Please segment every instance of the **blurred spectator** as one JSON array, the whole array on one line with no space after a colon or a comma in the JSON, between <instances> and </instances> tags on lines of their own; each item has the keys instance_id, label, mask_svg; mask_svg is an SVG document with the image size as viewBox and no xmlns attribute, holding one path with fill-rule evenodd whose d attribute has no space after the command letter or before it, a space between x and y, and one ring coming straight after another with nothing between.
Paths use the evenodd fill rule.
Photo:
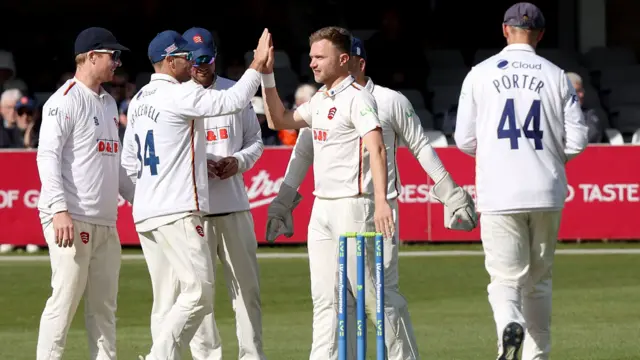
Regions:
<instances>
[{"instance_id":1,"label":"blurred spectator","mask_svg":"<svg viewBox=\"0 0 640 360\"><path fill-rule=\"evenodd\" d=\"M127 113L130 100L128 97L127 99L126 99L120 103L119 110L119 123L118 125L119 135L121 143L123 142L124 135L128 121L127 120Z\"/></svg>"},{"instance_id":2,"label":"blurred spectator","mask_svg":"<svg viewBox=\"0 0 640 360\"><path fill-rule=\"evenodd\" d=\"M269 129L265 113L263 100L262 97L256 96L251 99L251 104L253 109L256 114L261 127L261 132L264 145L271 146L280 145L278 137L278 132L274 130Z\"/></svg>"},{"instance_id":3,"label":"blurred spectator","mask_svg":"<svg viewBox=\"0 0 640 360\"><path fill-rule=\"evenodd\" d=\"M118 104L127 99L127 85L129 82L129 78L128 74L124 72L121 68L118 68L115 73L112 81L105 86L108 88L110 93Z\"/></svg>"},{"instance_id":4,"label":"blurred spectator","mask_svg":"<svg viewBox=\"0 0 640 360\"><path fill-rule=\"evenodd\" d=\"M297 108L297 107L306 102L311 100L312 96L317 92L317 88L313 85L309 84L301 84L297 89L295 93L294 98L295 103L293 109ZM294 146L297 140L299 130L281 130L278 132L278 136L282 145L290 146Z\"/></svg>"},{"instance_id":5,"label":"blurred spectator","mask_svg":"<svg viewBox=\"0 0 640 360\"><path fill-rule=\"evenodd\" d=\"M23 96L21 91L17 89L11 89L3 92L0 98L0 114L2 118L2 122L0 124L0 148L8 148L23 147L19 130L16 125L17 120L16 105L17 103Z\"/></svg>"},{"instance_id":6,"label":"blurred spectator","mask_svg":"<svg viewBox=\"0 0 640 360\"><path fill-rule=\"evenodd\" d=\"M16 104L15 110L17 115L16 128L20 130L22 138L22 146L29 149L37 148L41 119L41 114L34 100L25 96L20 99Z\"/></svg>"},{"instance_id":7,"label":"blurred spectator","mask_svg":"<svg viewBox=\"0 0 640 360\"><path fill-rule=\"evenodd\" d=\"M34 143L32 141L33 137L32 134L34 122L34 119L36 108L34 100L23 95L14 105L14 115L13 113L14 122L12 127L6 127L6 133L10 141L7 147L16 148L23 148L27 147L32 148ZM24 137L28 135L26 139Z\"/></svg>"},{"instance_id":8,"label":"blurred spectator","mask_svg":"<svg viewBox=\"0 0 640 360\"><path fill-rule=\"evenodd\" d=\"M604 136L604 124L598 117L595 109L585 108L584 103L585 91L583 86L583 82L581 76L570 71L567 75L575 89L584 114L585 120L588 127L588 138L590 143L601 143Z\"/></svg>"},{"instance_id":9,"label":"blurred spectator","mask_svg":"<svg viewBox=\"0 0 640 360\"><path fill-rule=\"evenodd\" d=\"M426 79L428 75L428 64L422 48L417 40L403 28L400 15L395 9L389 9L384 12L382 22L382 29L371 37L365 44L369 58L367 72L375 82L394 89L407 88L413 88L424 92L426 85ZM397 54L405 54L412 49L410 56L400 56Z\"/></svg>"}]
</instances>

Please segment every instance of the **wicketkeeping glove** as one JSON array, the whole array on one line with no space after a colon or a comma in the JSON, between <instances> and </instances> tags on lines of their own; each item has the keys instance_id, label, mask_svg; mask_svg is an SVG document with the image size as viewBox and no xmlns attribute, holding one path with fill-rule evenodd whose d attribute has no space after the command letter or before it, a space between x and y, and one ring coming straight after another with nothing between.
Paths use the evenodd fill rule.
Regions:
<instances>
[{"instance_id":1,"label":"wicketkeeping glove","mask_svg":"<svg viewBox=\"0 0 640 360\"><path fill-rule=\"evenodd\" d=\"M433 197L444 205L444 226L448 229L469 231L473 230L477 225L477 214L475 208L475 204L470 194L454 182L448 173L443 179L432 187L430 193Z\"/></svg>"},{"instance_id":2,"label":"wicketkeeping glove","mask_svg":"<svg viewBox=\"0 0 640 360\"><path fill-rule=\"evenodd\" d=\"M289 238L293 235L293 221L292 212L302 199L302 197L295 189L284 183L282 183L278 194L268 207L268 215L266 233L266 238L269 243L274 242L277 237L281 235L284 235Z\"/></svg>"}]
</instances>

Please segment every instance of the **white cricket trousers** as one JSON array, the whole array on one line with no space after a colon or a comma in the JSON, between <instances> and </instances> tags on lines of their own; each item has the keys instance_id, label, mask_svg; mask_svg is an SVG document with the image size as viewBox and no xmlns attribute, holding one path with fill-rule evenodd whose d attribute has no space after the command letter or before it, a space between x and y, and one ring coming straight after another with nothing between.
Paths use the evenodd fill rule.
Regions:
<instances>
[{"instance_id":1,"label":"white cricket trousers","mask_svg":"<svg viewBox=\"0 0 640 360\"><path fill-rule=\"evenodd\" d=\"M150 354L145 358L149 360L181 360L181 353L188 345L205 316L213 312L213 270L208 243L205 236L202 216L190 215L176 221L159 227L153 231L138 233L151 278L154 301L151 316L151 330L153 342ZM169 270L176 276L167 276ZM161 312L157 309L167 309Z\"/></svg>"},{"instance_id":2,"label":"white cricket trousers","mask_svg":"<svg viewBox=\"0 0 640 360\"><path fill-rule=\"evenodd\" d=\"M489 301L492 307L497 330L499 349L503 330L508 323L516 322L522 325L526 330L521 360L544 360L549 359L551 344L550 332L552 303L552 269L562 211L536 211L510 214L482 214L480 218L481 226L481 235L485 256L485 265L490 278L490 283L487 288Z\"/></svg>"},{"instance_id":3,"label":"white cricket trousers","mask_svg":"<svg viewBox=\"0 0 640 360\"><path fill-rule=\"evenodd\" d=\"M37 360L55 360L62 359L69 328L83 294L85 302L84 312L89 348L89 360L116 360L116 316L118 285L121 257L121 247L116 227L104 226L73 220L74 232L73 246L65 248L58 246L55 241L55 233L52 222L43 225L43 231L49 250L52 273L51 281L52 293L47 301L41 317L37 347Z\"/></svg>"},{"instance_id":4,"label":"white cricket trousers","mask_svg":"<svg viewBox=\"0 0 640 360\"><path fill-rule=\"evenodd\" d=\"M239 349L238 360L261 360L266 359L262 347L262 323L259 272L256 254L257 242L254 230L254 222L250 211L242 211L220 216L204 216L205 233L208 240L211 253L211 258L214 265L214 280L215 278L215 259L219 258L221 263L229 296L235 313L236 325L236 332ZM193 360L222 360L222 349L221 338L215 320L214 313L205 316L190 344Z\"/></svg>"},{"instance_id":5,"label":"white cricket trousers","mask_svg":"<svg viewBox=\"0 0 640 360\"><path fill-rule=\"evenodd\" d=\"M363 232L375 230L374 216L374 202L371 198L361 197L338 199L315 199L308 230L308 248L313 306L313 339L310 360L337 360L337 322L338 304L337 287L338 241L340 234L347 232ZM406 300L399 290L398 283L398 209L396 200L390 200L396 226L396 233L392 239L385 239L384 247L385 267L385 339L389 360L420 359ZM355 293L357 276L355 239L349 239L347 249L348 296L347 300L348 328L348 359L355 359L356 347L356 334ZM374 242L370 239L367 243L365 274L365 301L367 314L376 314ZM375 322L375 315L370 320Z\"/></svg>"}]
</instances>

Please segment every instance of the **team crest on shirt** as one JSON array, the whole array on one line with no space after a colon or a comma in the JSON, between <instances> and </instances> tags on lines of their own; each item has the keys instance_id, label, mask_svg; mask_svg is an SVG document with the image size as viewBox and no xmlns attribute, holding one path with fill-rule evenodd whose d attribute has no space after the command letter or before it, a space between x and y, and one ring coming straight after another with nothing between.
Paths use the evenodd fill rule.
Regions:
<instances>
[{"instance_id":1,"label":"team crest on shirt","mask_svg":"<svg viewBox=\"0 0 640 360\"><path fill-rule=\"evenodd\" d=\"M337 111L336 107L331 107L333 108L329 109L328 115L328 119L331 120L333 119Z\"/></svg>"},{"instance_id":2,"label":"team crest on shirt","mask_svg":"<svg viewBox=\"0 0 640 360\"><path fill-rule=\"evenodd\" d=\"M90 238L90 236L88 232L82 232L81 231L80 236L82 243L87 244L89 242Z\"/></svg>"},{"instance_id":3,"label":"team crest on shirt","mask_svg":"<svg viewBox=\"0 0 640 360\"><path fill-rule=\"evenodd\" d=\"M116 117L113 118L115 124L118 129L119 127L119 123Z\"/></svg>"},{"instance_id":4,"label":"team crest on shirt","mask_svg":"<svg viewBox=\"0 0 640 360\"><path fill-rule=\"evenodd\" d=\"M199 235L199 236L204 237L204 231L202 226L201 225L197 225L196 228L196 230Z\"/></svg>"},{"instance_id":5,"label":"team crest on shirt","mask_svg":"<svg viewBox=\"0 0 640 360\"><path fill-rule=\"evenodd\" d=\"M95 115L93 118L95 126L98 126L99 125L99 121L97 117Z\"/></svg>"}]
</instances>

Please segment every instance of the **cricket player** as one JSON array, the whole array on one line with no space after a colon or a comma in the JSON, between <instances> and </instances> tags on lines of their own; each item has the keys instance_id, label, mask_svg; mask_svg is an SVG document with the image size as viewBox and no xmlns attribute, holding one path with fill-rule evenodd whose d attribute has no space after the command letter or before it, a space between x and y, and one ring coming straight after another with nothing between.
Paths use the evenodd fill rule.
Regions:
<instances>
[{"instance_id":1,"label":"cricket player","mask_svg":"<svg viewBox=\"0 0 640 360\"><path fill-rule=\"evenodd\" d=\"M80 32L75 42L76 75L63 84L44 104L37 156L37 164L42 187L38 203L38 208L45 238L49 249L52 273L51 281L52 293L47 301L41 318L37 347L37 360L62 359L68 331L81 298L85 296L85 325L88 333L89 359L116 359L116 313L121 247L116 227L119 193L129 201L133 200L133 185L120 165L120 144L118 134L118 113L115 99L100 85L113 79L115 69L121 65L120 54L128 49L119 43L111 32L103 28L93 27Z\"/></svg>"},{"instance_id":2,"label":"cricket player","mask_svg":"<svg viewBox=\"0 0 640 360\"><path fill-rule=\"evenodd\" d=\"M381 231L388 241L392 241L394 226L392 210L387 200L387 156L383 140L376 102L373 96L349 75L349 64L351 44L351 35L347 30L337 27L325 27L310 35L310 55L315 81L326 86L325 90L316 93L309 102L302 104L294 111L285 110L276 90L272 73L263 76L263 94L269 126L275 129L293 129L311 127L314 137L314 160L315 196L308 236L308 249L310 262L311 290L314 310L313 321L313 339L310 360L337 359L337 291L336 280L338 272L337 245L340 234L347 232ZM355 242L349 242L348 249L347 271L351 293L356 289L356 271ZM365 270L367 294L366 303L371 307L375 302L373 267L374 261L370 260ZM348 311L354 314L355 304L352 300L348 302ZM369 243L369 254L374 255L373 243ZM355 352L355 342L351 342L352 352Z\"/></svg>"},{"instance_id":3,"label":"cricket player","mask_svg":"<svg viewBox=\"0 0 640 360\"><path fill-rule=\"evenodd\" d=\"M205 119L205 128L209 179L210 213L204 217L204 231L209 244L215 277L215 258L220 258L229 294L236 317L237 336L239 349L239 359L266 359L262 349L262 321L258 265L256 256L257 244L249 201L242 174L253 167L264 151L260 127L255 113L250 104L239 113L218 117ZM193 27L184 33L182 37L197 48L193 53L194 64L191 74L193 82L209 89L228 90L236 82L216 75L215 70L215 58L217 53L212 34L206 29ZM222 346L213 313L206 316L191 342L191 353L195 360L222 359Z\"/></svg>"},{"instance_id":4,"label":"cricket player","mask_svg":"<svg viewBox=\"0 0 640 360\"><path fill-rule=\"evenodd\" d=\"M365 76L366 54L362 41L354 36L352 40L351 61L351 75L355 77L357 83L373 94L378 106L378 113L388 156L387 161L388 177L387 198L394 212L395 231L393 241L385 242L384 254L385 264L385 283L386 343L389 360L420 359L419 352L415 338L406 300L399 290L398 281L398 209L397 200L400 190L400 181L396 163L396 155L398 139L404 142L436 184L432 193L439 199L443 199L448 209L455 209L456 221L446 221L447 226L469 231L475 228L477 222L473 200L470 195L457 185L445 169L425 134L411 104L405 96L396 91L374 84L371 79ZM284 181L276 198L272 202L269 209L267 240L272 241L280 234L293 234L292 221L292 211L296 205L286 199L296 198L302 199L296 190L300 185L313 161L313 133L307 129L302 129L289 162ZM355 341L356 329L352 326L349 330L350 341ZM368 313L375 313L375 308L370 308Z\"/></svg>"},{"instance_id":5,"label":"cricket player","mask_svg":"<svg viewBox=\"0 0 640 360\"><path fill-rule=\"evenodd\" d=\"M576 93L564 71L535 53L535 49L544 34L545 22L543 14L534 4L518 2L506 11L503 24L503 33L508 45L499 53L472 68L464 81L459 100L455 141L460 150L476 158L477 207L481 215L481 236L485 254L485 265L490 277L488 295L497 328L499 360L518 359L518 352L524 340L522 356L524 360L549 359L551 342L550 331L552 292L552 268L561 214L567 194L566 163L584 150L587 144L587 129Z\"/></svg>"},{"instance_id":6,"label":"cricket player","mask_svg":"<svg viewBox=\"0 0 640 360\"><path fill-rule=\"evenodd\" d=\"M204 229L202 215L210 212L206 159L204 118L238 112L245 108L260 84L260 73L269 56L270 33L265 29L259 41L254 60L238 83L224 92L204 87L190 80L194 47L175 31L167 30L157 35L149 44L148 55L155 71L150 82L133 97L128 110L128 125L125 133L126 169L137 174L133 211L133 216L150 273L154 297L154 309L168 301L173 305L160 321L152 320L152 332L153 344L146 360L180 359L182 350L188 345L206 315L213 312L213 267ZM165 278L164 266L171 268L176 280ZM177 293L166 297L167 289L177 289ZM138 162L130 164L133 157Z\"/></svg>"}]
</instances>

